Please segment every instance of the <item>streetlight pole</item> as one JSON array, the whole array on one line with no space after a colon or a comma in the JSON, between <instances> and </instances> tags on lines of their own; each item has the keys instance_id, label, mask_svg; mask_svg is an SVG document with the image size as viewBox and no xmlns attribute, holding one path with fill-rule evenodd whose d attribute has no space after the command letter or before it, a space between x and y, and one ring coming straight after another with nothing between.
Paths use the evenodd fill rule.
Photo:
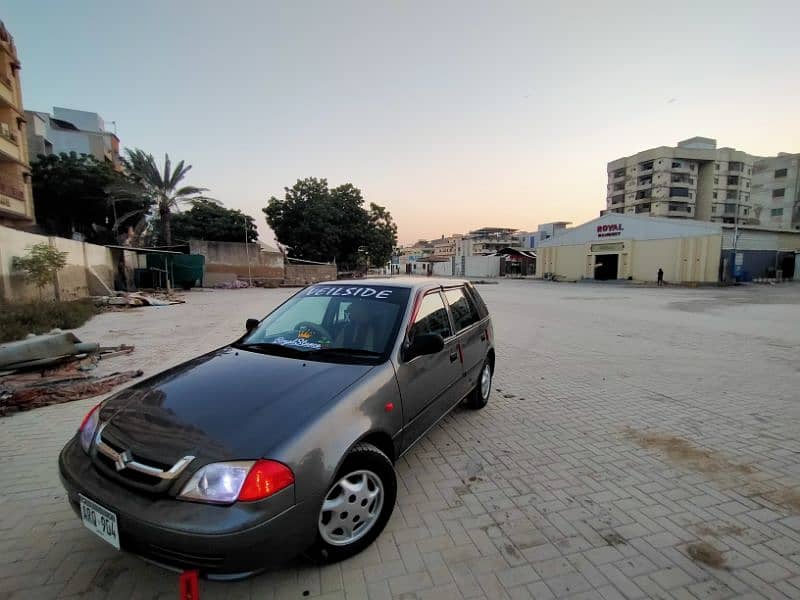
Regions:
<instances>
[{"instance_id":1,"label":"streetlight pole","mask_svg":"<svg viewBox=\"0 0 800 600\"><path fill-rule=\"evenodd\" d=\"M243 216L244 226L244 235L248 267L249 281L249 287L253 288L252 274L251 265L249 255L248 235L247 222L247 216Z\"/></svg>"}]
</instances>

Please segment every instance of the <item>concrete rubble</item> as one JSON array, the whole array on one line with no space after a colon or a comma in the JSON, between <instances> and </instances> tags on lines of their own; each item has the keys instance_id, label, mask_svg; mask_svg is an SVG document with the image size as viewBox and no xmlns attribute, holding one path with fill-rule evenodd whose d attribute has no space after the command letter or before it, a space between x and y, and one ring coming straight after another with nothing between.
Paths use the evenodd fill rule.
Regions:
<instances>
[{"instance_id":1,"label":"concrete rubble","mask_svg":"<svg viewBox=\"0 0 800 600\"><path fill-rule=\"evenodd\" d=\"M83 343L72 333L55 330L48 334L29 337L23 340L0 345L0 416L19 411L86 398L108 392L118 385L142 375L142 370L119 371L99 378L88 373L95 369L99 361L132 353L135 347L126 345L103 347L96 343Z\"/></svg>"}]
</instances>

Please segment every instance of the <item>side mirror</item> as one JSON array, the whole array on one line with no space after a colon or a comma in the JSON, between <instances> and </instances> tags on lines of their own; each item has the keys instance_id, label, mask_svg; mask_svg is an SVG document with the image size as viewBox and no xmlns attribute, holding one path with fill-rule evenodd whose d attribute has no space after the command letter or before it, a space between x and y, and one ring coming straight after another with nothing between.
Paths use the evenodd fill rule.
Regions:
<instances>
[{"instance_id":1,"label":"side mirror","mask_svg":"<svg viewBox=\"0 0 800 600\"><path fill-rule=\"evenodd\" d=\"M259 324L259 319L249 318L246 321L246 329L247 333L248 333L255 329Z\"/></svg>"},{"instance_id":2,"label":"side mirror","mask_svg":"<svg viewBox=\"0 0 800 600\"><path fill-rule=\"evenodd\" d=\"M433 333L419 334L414 337L410 344L406 347L405 354L405 360L410 360L418 356L436 354L444 349L444 341L441 335Z\"/></svg>"}]
</instances>

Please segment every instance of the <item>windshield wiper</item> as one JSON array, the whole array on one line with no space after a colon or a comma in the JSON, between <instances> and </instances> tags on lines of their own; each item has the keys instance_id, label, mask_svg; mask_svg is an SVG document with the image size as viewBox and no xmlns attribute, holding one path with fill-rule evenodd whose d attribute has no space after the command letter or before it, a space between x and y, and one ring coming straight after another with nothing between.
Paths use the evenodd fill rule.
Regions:
<instances>
[{"instance_id":1,"label":"windshield wiper","mask_svg":"<svg viewBox=\"0 0 800 600\"><path fill-rule=\"evenodd\" d=\"M307 355L308 351L301 350L293 347L271 342L243 343L239 342L232 345L234 347L240 349L256 351L265 351L277 354L282 354L294 356L300 356Z\"/></svg>"},{"instance_id":2,"label":"windshield wiper","mask_svg":"<svg viewBox=\"0 0 800 600\"><path fill-rule=\"evenodd\" d=\"M369 357L379 357L383 355L383 353L364 349L345 347L329 347L311 351L308 354L318 355L323 354L336 354L352 356Z\"/></svg>"}]
</instances>

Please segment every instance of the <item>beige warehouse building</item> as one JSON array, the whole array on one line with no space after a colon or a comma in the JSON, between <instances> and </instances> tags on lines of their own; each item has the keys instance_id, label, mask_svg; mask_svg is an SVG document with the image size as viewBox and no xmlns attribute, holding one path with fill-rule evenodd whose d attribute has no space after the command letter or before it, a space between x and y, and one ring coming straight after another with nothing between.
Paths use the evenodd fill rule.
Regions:
<instances>
[{"instance_id":1,"label":"beige warehouse building","mask_svg":"<svg viewBox=\"0 0 800 600\"><path fill-rule=\"evenodd\" d=\"M665 281L680 283L710 283L719 281L722 241L722 229L719 224L609 213L542 242L537 247L537 277L555 276L569 280L593 279L598 280L632 279L642 281L656 281L658 269L663 269Z\"/></svg>"}]
</instances>

